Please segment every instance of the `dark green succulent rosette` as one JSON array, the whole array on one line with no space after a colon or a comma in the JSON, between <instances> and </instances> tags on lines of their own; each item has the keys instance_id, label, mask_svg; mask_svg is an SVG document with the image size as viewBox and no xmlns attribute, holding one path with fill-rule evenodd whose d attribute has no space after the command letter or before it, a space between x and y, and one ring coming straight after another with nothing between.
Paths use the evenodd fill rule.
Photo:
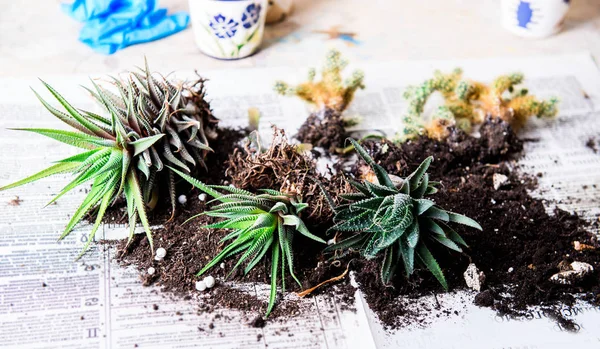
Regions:
<instances>
[{"instance_id":1,"label":"dark green succulent rosette","mask_svg":"<svg viewBox=\"0 0 600 349\"><path fill-rule=\"evenodd\" d=\"M385 170L375 162L357 142L349 139L360 156L371 168L379 183L372 183L368 181L359 182L349 179L349 183L358 192L340 195L347 202L335 208L334 225L329 231L354 232L355 235L327 248L328 251L348 249L358 249L365 258L371 259L383 253L384 257L381 269L381 278L384 283L388 284L395 273L398 264L402 263L407 276L411 276L419 265L426 267L437 279L446 290L447 284L441 269L428 247L432 244L439 244L457 252L462 252L462 247L468 246L457 232L450 227L449 223L456 223L482 230L481 225L466 216L443 210L432 201L423 197L437 192L436 186L440 183L430 181L426 172L434 158L429 157L423 161L417 169L406 178L393 181Z\"/></svg>"}]
</instances>

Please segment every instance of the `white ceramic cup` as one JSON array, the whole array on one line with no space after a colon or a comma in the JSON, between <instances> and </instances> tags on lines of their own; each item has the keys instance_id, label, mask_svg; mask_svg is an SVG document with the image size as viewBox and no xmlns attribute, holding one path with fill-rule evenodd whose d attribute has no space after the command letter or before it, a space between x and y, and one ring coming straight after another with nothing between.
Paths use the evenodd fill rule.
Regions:
<instances>
[{"instance_id":1,"label":"white ceramic cup","mask_svg":"<svg viewBox=\"0 0 600 349\"><path fill-rule=\"evenodd\" d=\"M237 59L249 56L256 52L260 47L263 36L268 0L189 0L189 5L192 27L197 45L202 52L209 56L220 59Z\"/></svg>"},{"instance_id":2,"label":"white ceramic cup","mask_svg":"<svg viewBox=\"0 0 600 349\"><path fill-rule=\"evenodd\" d=\"M502 0L502 23L505 29L519 36L531 38L543 38L555 34L561 30L563 20L569 8L570 0Z\"/></svg>"}]
</instances>

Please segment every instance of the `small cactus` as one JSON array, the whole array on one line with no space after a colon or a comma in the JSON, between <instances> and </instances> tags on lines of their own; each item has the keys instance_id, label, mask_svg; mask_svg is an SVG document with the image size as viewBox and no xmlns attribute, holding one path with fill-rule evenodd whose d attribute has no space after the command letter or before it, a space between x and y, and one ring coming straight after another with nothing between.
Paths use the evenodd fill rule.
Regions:
<instances>
[{"instance_id":1,"label":"small cactus","mask_svg":"<svg viewBox=\"0 0 600 349\"><path fill-rule=\"evenodd\" d=\"M316 69L312 68L308 71L308 80L292 88L286 83L282 81L277 81L274 88L277 93L284 95L295 95L312 104L315 104L318 109L331 108L340 111L344 110L349 104L353 98L356 90L364 88L364 73L358 70L353 72L350 77L343 81L342 72L347 65L347 61L341 57L341 53L337 50L330 50L327 55L325 63L321 72L321 81L315 81L316 73Z\"/></svg>"},{"instance_id":2,"label":"small cactus","mask_svg":"<svg viewBox=\"0 0 600 349\"><path fill-rule=\"evenodd\" d=\"M480 82L462 79L462 69L456 69L447 75L437 70L432 78L427 80L420 85L408 87L404 94L409 104L407 112L404 117L405 127L400 138L404 140L414 138L420 135L425 135L433 139L442 140L449 136L451 127L455 127L469 133L473 125L481 124L487 116L499 118L507 122L515 129L521 128L530 116L543 117L554 117L557 113L557 98L552 98L547 101L539 101L534 95L529 95L527 89L515 87L523 82L525 76L521 73L514 73L498 77L489 86ZM444 98L445 104L432 113L428 120L423 119L424 107L431 95L438 91Z\"/></svg>"}]
</instances>

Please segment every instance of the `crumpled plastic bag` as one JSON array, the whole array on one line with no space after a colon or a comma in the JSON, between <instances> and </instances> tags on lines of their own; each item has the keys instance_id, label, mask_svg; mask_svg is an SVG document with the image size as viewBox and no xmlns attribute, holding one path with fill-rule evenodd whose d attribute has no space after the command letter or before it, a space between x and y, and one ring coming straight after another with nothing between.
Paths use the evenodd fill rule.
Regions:
<instances>
[{"instance_id":1,"label":"crumpled plastic bag","mask_svg":"<svg viewBox=\"0 0 600 349\"><path fill-rule=\"evenodd\" d=\"M96 51L105 54L112 54L118 50L132 45L156 40L178 32L186 28L189 22L189 15L183 12L167 15L167 9L157 9L157 0L76 0L71 4L62 4L63 11L73 18L84 23L80 33L79 40L86 44Z\"/></svg>"}]
</instances>

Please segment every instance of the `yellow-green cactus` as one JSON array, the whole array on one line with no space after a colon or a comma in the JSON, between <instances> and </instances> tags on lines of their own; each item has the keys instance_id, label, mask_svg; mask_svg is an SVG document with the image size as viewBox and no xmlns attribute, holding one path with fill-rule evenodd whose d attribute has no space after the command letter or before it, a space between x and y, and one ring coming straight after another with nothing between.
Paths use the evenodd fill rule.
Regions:
<instances>
[{"instance_id":1,"label":"yellow-green cactus","mask_svg":"<svg viewBox=\"0 0 600 349\"><path fill-rule=\"evenodd\" d=\"M347 61L341 57L341 53L337 50L330 50L327 55L325 64L322 69L320 81L315 82L316 72L314 68L309 70L308 75L308 80L305 82L293 87L282 81L277 81L275 85L275 91L283 95L295 95L308 102L316 105L318 109L327 108L331 108L340 111L344 110L349 104L353 98L356 90L364 88L364 74L361 70L354 71L344 82L342 76L342 72L347 65Z\"/></svg>"},{"instance_id":2,"label":"yellow-green cactus","mask_svg":"<svg viewBox=\"0 0 600 349\"><path fill-rule=\"evenodd\" d=\"M472 126L483 122L486 117L496 117L507 121L515 130L523 126L529 117L554 117L557 113L557 98L552 98L547 101L539 101L535 96L529 95L527 89L518 89L514 87L523 82L524 76L520 73L515 73L498 77L489 85L476 81L462 80L462 69L456 69L448 75L436 70L433 78L426 81L420 85L408 87L404 95L409 104L407 112L403 119L405 126L400 140L410 139L420 135L425 135L433 139L441 140L449 136L449 128L453 126L470 133ZM445 104L439 107L427 120L423 118L424 107L429 97L435 92L439 92L444 98Z\"/></svg>"},{"instance_id":3,"label":"yellow-green cactus","mask_svg":"<svg viewBox=\"0 0 600 349\"><path fill-rule=\"evenodd\" d=\"M419 135L427 135L432 138L437 139L442 139L448 136L448 128L456 124L457 119L466 118L473 114L471 106L465 101L456 97L456 90L461 89L468 89L468 86L461 86L462 69L456 69L449 74L445 74L440 71L435 71L433 78L427 80L418 86L409 86L405 92L404 97L409 103L407 112L403 119L405 127L401 136L402 140L413 138ZM422 116L424 111L424 107L431 95L438 91L444 97L446 104L438 108L431 116L430 120L424 120Z\"/></svg>"}]
</instances>

